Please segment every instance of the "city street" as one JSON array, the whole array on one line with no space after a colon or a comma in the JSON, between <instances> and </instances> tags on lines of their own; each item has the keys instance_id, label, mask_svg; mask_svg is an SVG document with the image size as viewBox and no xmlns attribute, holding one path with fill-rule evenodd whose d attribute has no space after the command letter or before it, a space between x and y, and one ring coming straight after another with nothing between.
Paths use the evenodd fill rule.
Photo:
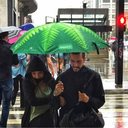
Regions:
<instances>
[{"instance_id":1,"label":"city street","mask_svg":"<svg viewBox=\"0 0 128 128\"><path fill-rule=\"evenodd\" d=\"M121 88L115 88L115 81L114 79L115 75L113 65L113 57L111 52L110 51L109 62L106 58L106 62L104 63L102 63L98 61L94 63L88 62L87 61L87 65L100 73L102 77L104 87L106 94L106 102L105 104L100 110L102 113L105 120L105 124L104 128L110 128L108 127L115 128L127 128L128 124L127 119L128 121L128 105L127 107L128 101L128 94L127 96L128 90L128 65L127 60L128 62L128 57L126 53L128 53L126 50L125 52L125 57L126 57L124 61L124 74L123 87ZM20 102L19 95L17 98L16 105L10 108L10 113L8 123L8 127L16 128L20 128L21 120L24 110L22 109L20 109ZM1 110L0 112L1 114Z\"/></svg>"},{"instance_id":2,"label":"city street","mask_svg":"<svg viewBox=\"0 0 128 128\"><path fill-rule=\"evenodd\" d=\"M105 123L104 128L128 128L128 0L66 0L49 0L45 1L41 0L0 0L0 36L1 46L6 45L5 42L6 41L14 45L10 47L14 54L22 53L29 54L56 54L63 53L82 52L86 52L87 56L85 63L86 66L94 70L100 74L102 79L103 85L105 92L105 104L98 110L102 113ZM20 108L20 92L19 90L15 105L10 106L10 111L8 120L7 124L7 128L21 128L21 119L24 112L24 108ZM1 69L1 75L7 78L0 77L3 89L3 82L9 83L7 81L9 71L10 73L9 79L11 76L11 60L9 65L7 66L11 57L7 56L7 62L2 63ZM57 64L58 59L56 56L53 68L55 71L55 80L59 73L64 71L71 66L70 65L67 58L64 64L64 68L60 68L61 66ZM19 35L21 36L15 34L16 40L11 42L11 37L7 38L8 33L11 35L11 31L18 33L12 30L8 30L4 31L2 27L10 27L18 27L19 31L25 31L24 35ZM4 111L8 112L7 107L3 107L0 103L0 128L6 117L6 115L1 116L2 111L2 107L5 109ZM21 28L22 25L25 25L29 23L33 25L32 30L26 29ZM61 26L54 27L55 24L62 24L69 24L65 27ZM43 95L38 93L38 88L35 92L35 96L43 97ZM3 90L1 89L2 98L1 102L7 98L3 94ZM75 26L70 28L69 26L77 25L81 25L82 29L77 29L81 27L77 27ZM0 55L7 55L5 50L0 50L2 52ZM33 113L32 118L39 113ZM50 28L50 23L54 24L52 28ZM5 47L1 47L1 49L6 49ZM79 97L79 100L84 99ZM57 68L61 69L59 72ZM46 94L50 89L48 88ZM114 45L111 44L115 41ZM101 54L97 57L98 53ZM41 87L40 92L43 90ZM0 59L6 58L6 56ZM16 67L17 69L20 63ZM99 91L96 92L100 94ZM108 49L108 45L110 46Z\"/></svg>"},{"instance_id":3,"label":"city street","mask_svg":"<svg viewBox=\"0 0 128 128\"><path fill-rule=\"evenodd\" d=\"M127 107L128 101L128 95L126 94L106 94L106 102L105 104L100 110L102 113L105 120L105 124L104 128L127 128L128 124L128 105Z\"/></svg>"},{"instance_id":4,"label":"city street","mask_svg":"<svg viewBox=\"0 0 128 128\"><path fill-rule=\"evenodd\" d=\"M104 106L100 109L100 112L102 112L105 122L105 124L104 128L127 128L128 124L128 105L127 107L128 101L128 95L126 94L106 94L106 102ZM21 118L23 114L24 111L20 109L20 105L19 96L17 99L16 105L10 109L10 114L8 122L8 128L20 128Z\"/></svg>"}]
</instances>

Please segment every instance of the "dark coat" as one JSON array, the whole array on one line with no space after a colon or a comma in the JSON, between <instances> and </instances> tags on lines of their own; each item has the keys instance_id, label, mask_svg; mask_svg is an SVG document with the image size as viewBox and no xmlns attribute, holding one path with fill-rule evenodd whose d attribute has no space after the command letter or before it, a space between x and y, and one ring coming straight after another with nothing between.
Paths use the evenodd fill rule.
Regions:
<instances>
[{"instance_id":1,"label":"dark coat","mask_svg":"<svg viewBox=\"0 0 128 128\"><path fill-rule=\"evenodd\" d=\"M0 40L0 80L4 80L12 78L12 73L11 66L13 65L17 65L19 61L18 62L18 57L15 53L15 56L10 49L10 46L12 46L5 41L4 40Z\"/></svg>"},{"instance_id":2,"label":"dark coat","mask_svg":"<svg viewBox=\"0 0 128 128\"><path fill-rule=\"evenodd\" d=\"M51 87L52 91L54 89L54 85L53 87L55 81L54 78L52 78L51 74L50 74L45 65L42 61L35 57L30 63L28 67L26 75L25 74L25 79L23 81L23 89L25 100L25 111L22 118L21 126L23 127L27 127L29 126L30 114L31 106L39 106L47 104L51 104L51 100L53 96L52 93L49 96L41 98L37 98L35 95L35 87L38 86L38 82L34 79L32 78L31 73L31 72L36 71L43 71L44 73L44 78L42 80L50 87ZM42 122L40 123L45 123L43 122Z\"/></svg>"},{"instance_id":3,"label":"dark coat","mask_svg":"<svg viewBox=\"0 0 128 128\"><path fill-rule=\"evenodd\" d=\"M34 80L30 80L25 78L23 81L23 89L25 100L25 109L22 119L21 126L24 127L28 127L30 122L29 123L30 118L30 114L31 106L39 106L47 104L50 104L52 99L52 92L50 96L43 98L39 98L35 97L34 88L35 90L35 85L33 81ZM51 79L50 83L49 81L49 86L53 87L52 86L55 81L54 79Z\"/></svg>"},{"instance_id":4,"label":"dark coat","mask_svg":"<svg viewBox=\"0 0 128 128\"><path fill-rule=\"evenodd\" d=\"M60 113L61 117L66 113L74 106L78 103L78 91L85 92L89 97L89 102L87 104L92 107L96 109L99 109L105 102L105 94L102 83L100 75L96 72L84 66L79 70L81 71L75 72L71 69L73 68L70 68L59 76L57 79L57 81L60 80L63 82L64 86L64 92L62 94L66 101L66 105L61 108ZM92 77L91 80L90 79L89 81L90 77ZM84 107L81 109L85 109ZM92 76L93 74L93 78Z\"/></svg>"}]
</instances>

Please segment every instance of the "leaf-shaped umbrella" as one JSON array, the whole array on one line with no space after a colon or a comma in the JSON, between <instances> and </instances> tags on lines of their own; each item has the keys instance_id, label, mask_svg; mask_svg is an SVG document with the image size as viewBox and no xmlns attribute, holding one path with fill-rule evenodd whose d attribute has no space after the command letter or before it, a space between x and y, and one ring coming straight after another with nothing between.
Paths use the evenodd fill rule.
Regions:
<instances>
[{"instance_id":1,"label":"leaf-shaped umbrella","mask_svg":"<svg viewBox=\"0 0 128 128\"><path fill-rule=\"evenodd\" d=\"M47 54L62 53L81 52L87 52L87 53L92 51L97 50L100 48L104 48L108 46L108 43L107 43L97 34L91 30L83 26L74 24L66 23L49 23L51 24L47 24L40 26L36 27L28 31L14 44L11 47L14 53L18 53L37 54Z\"/></svg>"}]
</instances>

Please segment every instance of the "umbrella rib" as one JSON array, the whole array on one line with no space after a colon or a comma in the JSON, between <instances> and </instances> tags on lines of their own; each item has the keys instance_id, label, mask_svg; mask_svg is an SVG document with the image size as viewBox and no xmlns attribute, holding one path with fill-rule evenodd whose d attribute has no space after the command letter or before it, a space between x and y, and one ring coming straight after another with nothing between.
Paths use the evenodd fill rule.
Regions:
<instances>
[{"instance_id":1,"label":"umbrella rib","mask_svg":"<svg viewBox=\"0 0 128 128\"><path fill-rule=\"evenodd\" d=\"M97 43L92 42L96 49L97 53L98 55L99 53L99 49L97 45L95 44Z\"/></svg>"}]
</instances>

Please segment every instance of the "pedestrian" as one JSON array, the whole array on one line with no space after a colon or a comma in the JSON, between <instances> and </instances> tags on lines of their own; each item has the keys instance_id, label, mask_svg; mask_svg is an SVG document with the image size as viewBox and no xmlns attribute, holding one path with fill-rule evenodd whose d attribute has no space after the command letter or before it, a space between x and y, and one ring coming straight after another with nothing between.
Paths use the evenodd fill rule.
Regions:
<instances>
[{"instance_id":1,"label":"pedestrian","mask_svg":"<svg viewBox=\"0 0 128 128\"><path fill-rule=\"evenodd\" d=\"M24 108L24 99L22 86L22 82L26 72L26 64L27 66L26 58L26 54L18 54L18 58L19 62L18 66L12 66L12 71L13 83L13 87L12 102L12 106L15 105L16 97L18 93L19 89L20 91L20 108Z\"/></svg>"},{"instance_id":2,"label":"pedestrian","mask_svg":"<svg viewBox=\"0 0 128 128\"><path fill-rule=\"evenodd\" d=\"M113 64L115 68L116 58L117 54L116 56L117 44L117 40L113 42L110 47L111 47L111 49L114 55L114 64Z\"/></svg>"},{"instance_id":3,"label":"pedestrian","mask_svg":"<svg viewBox=\"0 0 128 128\"><path fill-rule=\"evenodd\" d=\"M11 69L12 65L17 65L18 63L18 59L17 55L13 55L12 51L10 49L10 44L8 42L8 32L2 32L4 33L0 33L0 88L1 96L0 96L1 98L2 110L0 122L0 127L4 127L5 128L7 125L7 120L8 120L10 104L12 93L13 82L12 77L12 71Z\"/></svg>"},{"instance_id":4,"label":"pedestrian","mask_svg":"<svg viewBox=\"0 0 128 128\"><path fill-rule=\"evenodd\" d=\"M62 53L56 53L55 56L57 60L57 70L58 76L61 72L62 73L64 66L64 54Z\"/></svg>"},{"instance_id":5,"label":"pedestrian","mask_svg":"<svg viewBox=\"0 0 128 128\"><path fill-rule=\"evenodd\" d=\"M28 66L27 71L25 77L23 81L23 90L25 98L25 111L22 118L22 124L21 122L22 127L45 127L43 128L49 127L53 127L53 119L51 111L51 103L53 91L54 88L53 87L55 81L51 74L48 70L43 62L40 58L36 56L30 62Z\"/></svg>"},{"instance_id":6,"label":"pedestrian","mask_svg":"<svg viewBox=\"0 0 128 128\"><path fill-rule=\"evenodd\" d=\"M85 59L86 61L85 53L72 53L69 55L70 59L70 68L68 69L57 77L57 84L55 85L54 96L58 97L60 101L59 120L61 120L67 112L68 113L72 108L72 107L76 106L76 104L82 105L81 109L86 110L86 108L88 105L93 108L97 110L104 105L105 101L105 95L103 87L101 78L99 74L93 70L85 66Z\"/></svg>"}]
</instances>

